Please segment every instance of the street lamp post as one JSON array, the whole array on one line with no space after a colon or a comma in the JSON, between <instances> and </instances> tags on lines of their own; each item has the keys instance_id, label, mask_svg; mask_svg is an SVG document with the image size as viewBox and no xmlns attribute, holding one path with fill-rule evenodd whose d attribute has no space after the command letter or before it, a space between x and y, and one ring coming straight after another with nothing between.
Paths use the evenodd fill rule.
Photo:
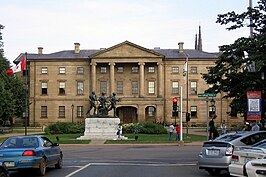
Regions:
<instances>
[{"instance_id":1,"label":"street lamp post","mask_svg":"<svg viewBox=\"0 0 266 177\"><path fill-rule=\"evenodd\" d=\"M72 103L71 107L72 111L72 124L74 122L73 119L73 115L74 105Z\"/></svg>"}]
</instances>

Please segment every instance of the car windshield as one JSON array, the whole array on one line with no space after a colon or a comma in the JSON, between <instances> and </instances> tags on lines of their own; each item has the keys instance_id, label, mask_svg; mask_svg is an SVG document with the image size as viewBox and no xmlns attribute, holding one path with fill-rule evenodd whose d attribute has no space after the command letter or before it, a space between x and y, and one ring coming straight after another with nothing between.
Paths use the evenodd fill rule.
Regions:
<instances>
[{"instance_id":1,"label":"car windshield","mask_svg":"<svg viewBox=\"0 0 266 177\"><path fill-rule=\"evenodd\" d=\"M34 148L38 147L38 139L35 137L10 137L12 138L8 138L6 141L5 140L1 146L1 148Z\"/></svg>"},{"instance_id":2,"label":"car windshield","mask_svg":"<svg viewBox=\"0 0 266 177\"><path fill-rule=\"evenodd\" d=\"M223 136L221 136L215 139L215 141L220 141L229 142L238 138L244 135L240 134L227 134Z\"/></svg>"}]
</instances>

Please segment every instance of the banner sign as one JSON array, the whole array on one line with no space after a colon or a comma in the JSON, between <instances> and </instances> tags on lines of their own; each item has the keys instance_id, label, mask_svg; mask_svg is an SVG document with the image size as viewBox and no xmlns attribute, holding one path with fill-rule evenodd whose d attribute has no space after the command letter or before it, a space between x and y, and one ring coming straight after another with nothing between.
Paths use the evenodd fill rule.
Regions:
<instances>
[{"instance_id":1,"label":"banner sign","mask_svg":"<svg viewBox=\"0 0 266 177\"><path fill-rule=\"evenodd\" d=\"M248 91L247 93L248 105L247 120L261 120L262 106L262 98L261 91Z\"/></svg>"}]
</instances>

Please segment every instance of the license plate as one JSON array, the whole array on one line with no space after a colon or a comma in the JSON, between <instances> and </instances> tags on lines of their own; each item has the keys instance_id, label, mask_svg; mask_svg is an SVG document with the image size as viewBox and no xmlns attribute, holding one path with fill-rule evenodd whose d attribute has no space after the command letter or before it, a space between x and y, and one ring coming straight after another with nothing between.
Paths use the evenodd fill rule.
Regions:
<instances>
[{"instance_id":1,"label":"license plate","mask_svg":"<svg viewBox=\"0 0 266 177\"><path fill-rule=\"evenodd\" d=\"M14 167L15 165L15 163L13 162L4 162L5 166L8 167Z\"/></svg>"},{"instance_id":2,"label":"license plate","mask_svg":"<svg viewBox=\"0 0 266 177\"><path fill-rule=\"evenodd\" d=\"M216 149L210 149L212 150L207 150L207 155L214 156L219 156L219 154L220 150Z\"/></svg>"}]
</instances>

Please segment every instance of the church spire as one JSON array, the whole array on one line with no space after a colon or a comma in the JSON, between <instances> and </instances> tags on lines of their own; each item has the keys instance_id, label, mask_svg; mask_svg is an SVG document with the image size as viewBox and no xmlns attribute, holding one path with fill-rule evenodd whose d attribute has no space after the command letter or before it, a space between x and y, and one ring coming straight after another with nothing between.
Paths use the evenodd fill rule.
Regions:
<instances>
[{"instance_id":1,"label":"church spire","mask_svg":"<svg viewBox=\"0 0 266 177\"><path fill-rule=\"evenodd\" d=\"M202 43L201 30L201 26L199 26L199 30L198 43L198 50L201 51L202 51Z\"/></svg>"},{"instance_id":2,"label":"church spire","mask_svg":"<svg viewBox=\"0 0 266 177\"><path fill-rule=\"evenodd\" d=\"M199 50L198 49L197 36L197 35L196 33L195 38L195 50Z\"/></svg>"}]
</instances>

